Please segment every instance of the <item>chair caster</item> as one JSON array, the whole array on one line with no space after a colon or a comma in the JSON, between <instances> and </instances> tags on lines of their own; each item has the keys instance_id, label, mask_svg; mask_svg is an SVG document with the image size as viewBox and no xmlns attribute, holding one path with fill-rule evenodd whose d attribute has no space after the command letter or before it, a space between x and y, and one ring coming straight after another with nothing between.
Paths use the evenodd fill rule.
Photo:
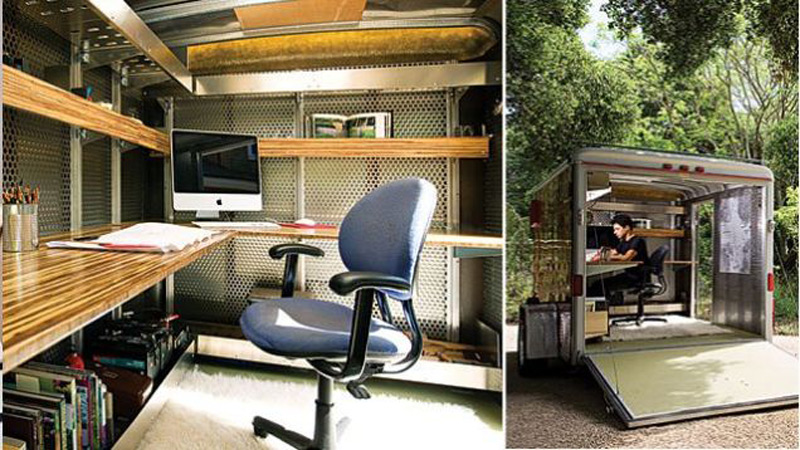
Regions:
<instances>
[{"instance_id":1,"label":"chair caster","mask_svg":"<svg viewBox=\"0 0 800 450\"><path fill-rule=\"evenodd\" d=\"M354 398L359 399L368 399L372 397L368 389L362 384L357 383L352 381L345 384L348 391Z\"/></svg>"}]
</instances>

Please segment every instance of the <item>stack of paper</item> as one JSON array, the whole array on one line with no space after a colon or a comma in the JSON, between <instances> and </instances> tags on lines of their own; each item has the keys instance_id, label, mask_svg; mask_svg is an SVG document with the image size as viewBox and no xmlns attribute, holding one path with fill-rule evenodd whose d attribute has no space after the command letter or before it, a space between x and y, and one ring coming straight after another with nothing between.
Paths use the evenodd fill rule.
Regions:
<instances>
[{"instance_id":1,"label":"stack of paper","mask_svg":"<svg viewBox=\"0 0 800 450\"><path fill-rule=\"evenodd\" d=\"M155 252L165 253L180 250L211 237L216 232L196 228L160 223L142 223L124 229L103 235L92 241L77 242L73 241L53 241L46 244L51 248L64 248L98 250L109 250Z\"/></svg>"}]
</instances>

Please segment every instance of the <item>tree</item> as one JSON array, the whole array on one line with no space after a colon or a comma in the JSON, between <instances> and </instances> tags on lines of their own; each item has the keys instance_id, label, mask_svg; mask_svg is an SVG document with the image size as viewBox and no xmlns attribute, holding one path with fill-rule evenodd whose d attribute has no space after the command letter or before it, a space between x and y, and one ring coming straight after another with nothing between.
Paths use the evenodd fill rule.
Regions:
<instances>
[{"instance_id":1,"label":"tree","mask_svg":"<svg viewBox=\"0 0 800 450\"><path fill-rule=\"evenodd\" d=\"M530 190L549 172L568 156L570 152L588 142L608 142L619 141L624 137L637 114L631 81L611 64L596 60L587 52L573 27L578 21L570 20L553 24L552 8L544 8L547 14L541 15L541 7L533 7L530 2L513 1L507 4L509 18L507 92L508 121L509 125L507 145L508 165L507 190L509 203L521 214L525 213ZM586 1L568 3L585 6Z\"/></svg>"},{"instance_id":2,"label":"tree","mask_svg":"<svg viewBox=\"0 0 800 450\"><path fill-rule=\"evenodd\" d=\"M789 78L796 78L798 73L798 0L609 0L603 9L611 19L610 25L624 37L629 37L640 29L647 42L660 45L660 58L667 64L670 76L682 76L691 74L714 56L716 51L728 48L739 34L740 22L745 18L752 36L767 39L772 57Z\"/></svg>"},{"instance_id":3,"label":"tree","mask_svg":"<svg viewBox=\"0 0 800 450\"><path fill-rule=\"evenodd\" d=\"M749 38L744 34L740 34L729 48L722 50L718 56L704 67L704 76L711 81L715 80L725 89L730 119L735 128L738 141L737 148L732 148L734 154L745 158L762 160L767 135L773 125L783 120L788 116L797 114L797 85L794 79L776 76L769 62L769 51L764 40L756 37Z\"/></svg>"},{"instance_id":4,"label":"tree","mask_svg":"<svg viewBox=\"0 0 800 450\"><path fill-rule=\"evenodd\" d=\"M741 0L610 0L602 7L611 20L610 25L624 37L629 37L639 28L647 41L654 44L660 44L659 56L667 65L671 76L680 76L690 74L700 67L713 53L714 49L728 47L736 33L736 17L742 6Z\"/></svg>"},{"instance_id":5,"label":"tree","mask_svg":"<svg viewBox=\"0 0 800 450\"><path fill-rule=\"evenodd\" d=\"M747 0L747 15L751 23L751 29L754 33L767 39L773 52L775 58L785 72L792 78L796 78L798 74L798 0Z\"/></svg>"}]
</instances>

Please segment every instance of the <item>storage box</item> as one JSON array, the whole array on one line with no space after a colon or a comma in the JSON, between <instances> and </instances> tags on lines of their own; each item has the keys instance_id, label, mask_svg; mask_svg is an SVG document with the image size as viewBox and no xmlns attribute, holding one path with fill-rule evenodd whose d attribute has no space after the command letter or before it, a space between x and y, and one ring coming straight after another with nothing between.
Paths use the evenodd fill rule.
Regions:
<instances>
[{"instance_id":1,"label":"storage box","mask_svg":"<svg viewBox=\"0 0 800 450\"><path fill-rule=\"evenodd\" d=\"M608 334L608 311L596 311L588 312L585 313L585 337L594 337L603 336Z\"/></svg>"}]
</instances>

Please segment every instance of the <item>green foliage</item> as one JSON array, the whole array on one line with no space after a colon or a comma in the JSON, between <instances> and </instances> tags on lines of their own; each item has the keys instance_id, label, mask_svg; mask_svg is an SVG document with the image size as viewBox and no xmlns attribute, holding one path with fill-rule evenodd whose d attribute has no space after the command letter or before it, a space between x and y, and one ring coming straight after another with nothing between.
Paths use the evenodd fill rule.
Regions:
<instances>
[{"instance_id":1,"label":"green foliage","mask_svg":"<svg viewBox=\"0 0 800 450\"><path fill-rule=\"evenodd\" d=\"M746 0L747 14L751 22L751 29L755 34L765 37L769 42L775 58L781 67L792 78L796 78L798 74L798 0Z\"/></svg>"},{"instance_id":2,"label":"green foliage","mask_svg":"<svg viewBox=\"0 0 800 450\"><path fill-rule=\"evenodd\" d=\"M571 152L586 142L605 142L622 140L637 114L631 80L612 65L597 60L588 53L573 28L575 21L569 20L554 24L553 14L542 14L542 9L552 12L552 8L532 7L530 2L514 1L508 3L508 51L507 96L509 124L507 145L508 165L507 189L510 205L522 214L527 209L528 193L540 181L542 176L567 158ZM585 7L587 1L562 3ZM534 2L549 5L558 2Z\"/></svg>"},{"instance_id":3,"label":"green foliage","mask_svg":"<svg viewBox=\"0 0 800 450\"><path fill-rule=\"evenodd\" d=\"M776 191L780 196L788 188L798 185L798 118L796 114L791 114L773 127L765 146L764 159L774 174L776 182ZM784 202L778 201L779 206Z\"/></svg>"},{"instance_id":4,"label":"green foliage","mask_svg":"<svg viewBox=\"0 0 800 450\"><path fill-rule=\"evenodd\" d=\"M792 334L796 335L798 331L798 312L797 285L788 284L780 282L776 284L776 289L774 293L776 331L780 334Z\"/></svg>"},{"instance_id":5,"label":"green foliage","mask_svg":"<svg viewBox=\"0 0 800 450\"><path fill-rule=\"evenodd\" d=\"M737 15L741 9L741 0L610 0L602 7L611 20L610 25L623 36L628 37L639 28L649 43L659 44L659 57L667 64L669 76L678 76L691 74L713 55L713 50L729 46L737 32Z\"/></svg>"},{"instance_id":6,"label":"green foliage","mask_svg":"<svg viewBox=\"0 0 800 450\"><path fill-rule=\"evenodd\" d=\"M506 308L507 320L515 322L518 318L518 308L525 300L533 295L533 280L531 272L533 251L530 236L527 219L519 215L512 209L508 207L506 225Z\"/></svg>"},{"instance_id":7,"label":"green foliage","mask_svg":"<svg viewBox=\"0 0 800 450\"><path fill-rule=\"evenodd\" d=\"M614 62L633 82L640 114L625 142L631 145L668 150L693 151L700 153L719 153L732 139L732 131L726 124L725 116L729 113L726 91L719 83L714 83L698 75L675 78L668 77L666 64L659 59L656 45L645 42L641 37L634 36L629 39L626 51Z\"/></svg>"}]
</instances>

